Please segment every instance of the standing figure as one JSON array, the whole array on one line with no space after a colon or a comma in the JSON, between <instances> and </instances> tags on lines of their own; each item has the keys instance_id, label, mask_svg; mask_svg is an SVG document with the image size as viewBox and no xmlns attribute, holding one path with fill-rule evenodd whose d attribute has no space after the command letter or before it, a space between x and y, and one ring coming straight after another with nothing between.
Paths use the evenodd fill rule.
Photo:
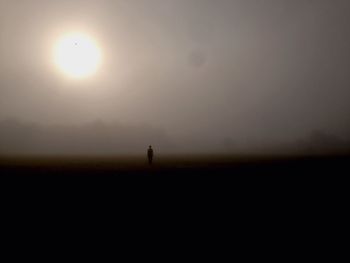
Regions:
<instances>
[{"instance_id":1,"label":"standing figure","mask_svg":"<svg viewBox=\"0 0 350 263\"><path fill-rule=\"evenodd\" d=\"M149 146L147 153L148 159L149 164L151 165L153 160L153 151L152 146Z\"/></svg>"}]
</instances>

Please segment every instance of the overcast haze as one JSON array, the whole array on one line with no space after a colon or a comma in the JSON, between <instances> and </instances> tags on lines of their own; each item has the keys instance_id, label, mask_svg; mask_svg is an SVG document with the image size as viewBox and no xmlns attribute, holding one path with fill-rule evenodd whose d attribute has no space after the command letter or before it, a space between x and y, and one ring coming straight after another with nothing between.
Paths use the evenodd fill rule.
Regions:
<instances>
[{"instance_id":1,"label":"overcast haze","mask_svg":"<svg viewBox=\"0 0 350 263\"><path fill-rule=\"evenodd\" d=\"M50 133L58 130L57 125L65 126L64 138L82 138L83 131L73 132L75 137L71 137L73 126L90 132L98 129L106 148L100 145L99 152L113 152L112 146L118 148L120 144L109 144L108 141L124 140L122 149L126 151L129 142L133 150L143 149L150 144L163 149L173 149L226 151L264 145L268 146L292 143L320 134L339 145L350 138L350 1L346 0L96 0L62 0L58 1L40 0L0 0L0 122L2 119L2 149L22 152L18 142L9 143L7 138L11 136L12 128L24 131L19 137L32 136L26 132L31 122ZM61 35L72 30L85 32L97 41L103 54L103 62L96 75L80 80L74 80L61 74L52 62L52 47ZM135 137L127 137L129 127ZM94 141L95 135L85 137ZM27 142L26 151L32 147Z\"/></svg>"}]
</instances>

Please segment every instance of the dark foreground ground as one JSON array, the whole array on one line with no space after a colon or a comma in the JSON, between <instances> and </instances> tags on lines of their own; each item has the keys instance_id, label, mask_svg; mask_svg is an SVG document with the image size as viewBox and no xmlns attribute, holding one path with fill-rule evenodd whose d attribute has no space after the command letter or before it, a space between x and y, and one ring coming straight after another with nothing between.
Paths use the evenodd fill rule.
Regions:
<instances>
[{"instance_id":1,"label":"dark foreground ground","mask_svg":"<svg viewBox=\"0 0 350 263\"><path fill-rule=\"evenodd\" d=\"M177 236L180 241L174 248L178 250L184 243L189 242L188 249L192 250L198 238L207 244L220 243L230 251L236 247L232 240L245 246L254 240L259 248L265 243L275 254L276 246L266 241L272 238L283 247L287 246L283 240L295 235L296 240L292 247L293 251L299 247L301 241L306 242L305 249L309 250L311 235L316 239L323 240L326 226L331 226L333 232L343 233L343 229L334 230L348 209L349 185L346 180L350 173L350 156L297 157L221 156L186 156L157 156L154 164L150 167L142 157L0 157L0 194L2 219L9 218L10 223L15 222L16 227L8 228L9 224L2 224L3 228L12 231L21 226L34 232L26 243L32 243L32 236L37 236L37 229L30 219L41 226L45 222L49 225L45 230L51 238L52 228L59 232L54 238L62 233L64 242L68 240L77 243L73 233L80 229L82 237L90 241L94 228L97 233L105 233L113 240L118 239L122 230L132 241L141 240L142 245L151 244L159 252L159 246L155 245L153 237L165 246L170 246L168 240ZM212 234L225 236L218 238L209 238ZM279 234L275 237L271 236L272 230ZM121 243L134 244L123 239ZM105 239L99 238L94 241L100 242ZM314 229L315 234L310 234L310 229ZM200 253L206 253L201 246ZM329 221L329 217L334 218L334 222ZM157 230L161 235L154 235ZM247 240L241 239L238 233Z\"/></svg>"},{"instance_id":2,"label":"dark foreground ground","mask_svg":"<svg viewBox=\"0 0 350 263\"><path fill-rule=\"evenodd\" d=\"M172 156L168 156L161 156L155 159L152 165L148 164L144 157L136 156L101 156L97 157L87 156L51 156L47 157L37 156L23 156L19 157L9 156L4 156L0 157L0 175L5 176L106 176L150 176L155 177L178 176L249 176L275 176L279 177L288 176L321 176L325 175L329 176L350 175L350 155L334 156L260 156L216 155L209 156L203 155L192 155Z\"/></svg>"},{"instance_id":3,"label":"dark foreground ground","mask_svg":"<svg viewBox=\"0 0 350 263\"><path fill-rule=\"evenodd\" d=\"M142 182L169 183L182 186L192 183L230 182L236 185L241 183L258 186L262 184L269 186L282 184L292 186L297 186L309 184L314 186L318 183L328 184L332 181L340 182L350 174L350 155L334 156L253 156L215 155L209 156L193 155L172 156L157 156L152 165L148 164L144 156L123 156L93 157L89 156L83 157L74 156L56 157L8 157L0 157L0 173L2 179L16 180L32 182L37 179L38 183L49 181L62 182L66 181L89 182L103 182L120 181L138 183Z\"/></svg>"},{"instance_id":4,"label":"dark foreground ground","mask_svg":"<svg viewBox=\"0 0 350 263\"><path fill-rule=\"evenodd\" d=\"M167 176L171 175L184 176L199 176L203 175L210 176L217 176L221 175L232 176L278 176L291 175L295 176L306 175L347 175L350 170L350 155L334 156L249 156L227 155L192 155L172 156L161 156L155 159L152 165L148 164L144 157L136 156L101 156L97 157L87 156L51 156L47 157L37 156L23 156L19 157L9 156L0 156L0 175L43 176L57 175L64 176L122 176L126 175L141 176Z\"/></svg>"},{"instance_id":5,"label":"dark foreground ground","mask_svg":"<svg viewBox=\"0 0 350 263\"><path fill-rule=\"evenodd\" d=\"M186 178L200 176L228 176L232 177L247 176L245 177L255 176L264 177L273 176L282 178L286 176L321 176L325 175L330 176L348 175L350 171L350 156L241 156L215 155L211 156L199 155L185 155L181 156L161 156L155 159L153 165L148 165L144 157L136 156L80 157L76 156L54 157L56 156L44 157L37 156L35 157L0 157L0 174L3 176L86 176L149 176L153 177L186 176Z\"/></svg>"},{"instance_id":6,"label":"dark foreground ground","mask_svg":"<svg viewBox=\"0 0 350 263\"><path fill-rule=\"evenodd\" d=\"M347 200L348 194L348 188L347 178L350 174L350 156L267 156L239 156L215 155L211 156L195 155L180 156L157 156L153 165L148 165L144 156L71 157L0 157L0 193L6 193L2 200L11 200L21 195L20 202L33 195L37 195L41 203L48 196L60 199L71 199L72 194L79 197L76 199L93 204L99 199L98 206L112 200L122 202L134 199L138 202L148 199L146 203L161 202L169 196L175 200L184 199L186 204L189 196L193 197L189 207L196 207L196 201L210 205L216 206L225 200L234 200L235 204L250 203L245 206L248 210L254 202L262 202L262 206L287 198L292 201L299 200L299 205L304 206L308 209L315 206L315 204L333 206ZM281 208L285 206L285 201L281 201L277 206ZM230 205L228 212L235 208ZM149 202L150 195L155 197ZM73 206L80 206L77 202ZM93 198L86 199L89 195Z\"/></svg>"}]
</instances>

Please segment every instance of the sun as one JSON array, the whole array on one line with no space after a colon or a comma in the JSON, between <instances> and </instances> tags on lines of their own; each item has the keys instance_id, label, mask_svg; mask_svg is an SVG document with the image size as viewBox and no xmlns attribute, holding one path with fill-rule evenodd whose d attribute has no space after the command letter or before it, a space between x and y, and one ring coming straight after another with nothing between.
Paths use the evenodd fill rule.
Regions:
<instances>
[{"instance_id":1,"label":"sun","mask_svg":"<svg viewBox=\"0 0 350 263\"><path fill-rule=\"evenodd\" d=\"M94 74L97 70L101 62L101 52L96 43L93 39L86 35L78 33L66 35L59 39L54 47L54 59L55 63L62 72L71 77L81 79L89 76Z\"/></svg>"}]
</instances>

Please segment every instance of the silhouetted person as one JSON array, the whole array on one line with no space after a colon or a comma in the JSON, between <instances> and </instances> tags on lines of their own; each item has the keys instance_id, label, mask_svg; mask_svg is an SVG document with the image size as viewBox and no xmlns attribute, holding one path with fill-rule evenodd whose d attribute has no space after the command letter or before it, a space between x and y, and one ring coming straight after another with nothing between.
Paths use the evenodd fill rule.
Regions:
<instances>
[{"instance_id":1,"label":"silhouetted person","mask_svg":"<svg viewBox=\"0 0 350 263\"><path fill-rule=\"evenodd\" d=\"M152 146L149 146L147 153L148 159L149 164L151 165L153 160L153 151Z\"/></svg>"}]
</instances>

